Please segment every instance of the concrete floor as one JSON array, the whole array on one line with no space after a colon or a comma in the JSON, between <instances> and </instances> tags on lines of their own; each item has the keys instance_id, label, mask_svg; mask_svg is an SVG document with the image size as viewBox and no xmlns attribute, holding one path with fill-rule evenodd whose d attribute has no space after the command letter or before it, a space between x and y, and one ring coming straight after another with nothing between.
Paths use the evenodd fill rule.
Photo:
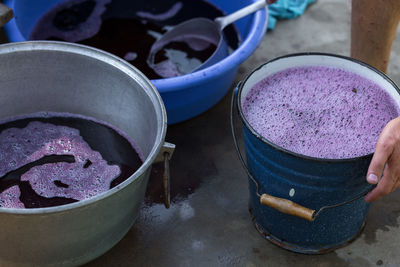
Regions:
<instances>
[{"instance_id":1,"label":"concrete floor","mask_svg":"<svg viewBox=\"0 0 400 267\"><path fill-rule=\"evenodd\" d=\"M252 224L248 210L248 198L247 179L235 152L230 131L229 116L230 93L222 101L205 113L184 123L169 126L166 140L178 145L171 163L171 187L173 202L169 210L165 209L158 199L161 192L157 178L161 175L159 166L155 166L149 185L147 195L138 219L126 236L110 251L85 266L264 266L400 266L400 256L397 252L400 244L400 193L396 192L372 205L368 215L366 227L360 237L354 242L345 247L324 255L312 256L299 254L287 251L272 244L261 236ZM294 20L279 21L275 30L267 34L257 51L241 66L237 77L238 81L260 64L278 56L290 53L315 51L349 55L350 38L350 6L347 0L319 0L309 8L304 15ZM393 46L389 75L395 82L400 82L400 38Z\"/></svg>"}]
</instances>

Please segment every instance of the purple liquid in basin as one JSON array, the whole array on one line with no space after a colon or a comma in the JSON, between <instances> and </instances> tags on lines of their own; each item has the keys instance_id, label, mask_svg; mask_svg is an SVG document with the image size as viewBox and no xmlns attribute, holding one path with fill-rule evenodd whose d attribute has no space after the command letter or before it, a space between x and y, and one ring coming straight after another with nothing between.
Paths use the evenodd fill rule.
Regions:
<instances>
[{"instance_id":1,"label":"purple liquid in basin","mask_svg":"<svg viewBox=\"0 0 400 267\"><path fill-rule=\"evenodd\" d=\"M399 107L388 93L373 82L356 74L336 68L320 67L299 67L285 70L274 74L257 83L249 92L243 104L243 112L247 120L254 130L269 141L290 151L313 157L333 159L351 158L365 155L373 152L378 138L381 131L390 120L396 118L400 113Z\"/></svg>"},{"instance_id":2,"label":"purple liquid in basin","mask_svg":"<svg viewBox=\"0 0 400 267\"><path fill-rule=\"evenodd\" d=\"M135 144L122 132L103 122L82 116L63 113L38 113L2 121L0 125L0 207L13 208L37 208L61 205L70 203L89 198L106 191L122 182L132 175L142 164L143 158Z\"/></svg>"},{"instance_id":3,"label":"purple liquid in basin","mask_svg":"<svg viewBox=\"0 0 400 267\"><path fill-rule=\"evenodd\" d=\"M29 37L30 40L55 40L79 43L101 49L123 58L136 67L150 79L156 79L179 76L190 72L208 59L214 52L217 44L200 37L193 33L189 36L180 38L161 47L153 64L147 61L152 44L170 28L193 17L206 17L212 19L224 15L221 11L207 1L175 0L166 0L162 1L150 0L145 2L141 1L82 0L65 0L56 5L43 15L35 25ZM237 48L239 43L239 36L233 25L229 25L224 31L226 40L229 46L233 50Z\"/></svg>"}]
</instances>

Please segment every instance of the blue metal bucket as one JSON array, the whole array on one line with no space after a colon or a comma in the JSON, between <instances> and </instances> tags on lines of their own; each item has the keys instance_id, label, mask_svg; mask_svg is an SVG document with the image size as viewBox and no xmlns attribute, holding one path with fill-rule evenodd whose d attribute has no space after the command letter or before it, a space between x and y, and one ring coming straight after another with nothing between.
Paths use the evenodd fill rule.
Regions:
<instances>
[{"instance_id":1,"label":"blue metal bucket","mask_svg":"<svg viewBox=\"0 0 400 267\"><path fill-rule=\"evenodd\" d=\"M242 41L238 48L228 56L219 62L213 65L199 71L177 77L162 79L155 79L151 81L158 90L162 98L166 108L168 117L168 123L173 124L187 120L204 112L220 101L230 89L233 83L240 64L248 58L255 50L264 38L267 27L268 15L268 9L265 8L243 18L234 23L240 35ZM10 22L4 25L4 29L10 42L15 42L26 41L38 20L50 9L65 0L4 0L3 3L13 9L15 16ZM207 1L229 14L254 2L256 0L209 0Z\"/></svg>"},{"instance_id":2,"label":"blue metal bucket","mask_svg":"<svg viewBox=\"0 0 400 267\"><path fill-rule=\"evenodd\" d=\"M272 74L291 67L308 66L323 66L336 67L356 73L373 81L389 92L398 105L400 105L399 89L386 75L363 63L353 59L335 55L315 53L289 55L272 60L255 70L236 88L237 99L232 98L231 114L232 132L235 144L242 162L249 177L250 205L250 211L257 230L273 243L292 251L308 254L322 254L346 245L359 235L364 225L369 206L362 197L373 188L365 180L368 167L372 154L350 159L324 159L310 157L291 152L272 143L259 135L247 121L242 112L242 104L249 90L259 81ZM247 164L244 162L237 144L235 131L233 125L233 111L235 101L237 106L241 120L247 159Z\"/></svg>"}]
</instances>

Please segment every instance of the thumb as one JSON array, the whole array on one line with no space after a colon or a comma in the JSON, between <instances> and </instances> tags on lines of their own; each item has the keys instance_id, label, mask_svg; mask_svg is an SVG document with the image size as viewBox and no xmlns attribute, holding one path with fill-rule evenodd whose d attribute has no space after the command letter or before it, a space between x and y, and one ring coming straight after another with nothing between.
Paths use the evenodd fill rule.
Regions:
<instances>
[{"instance_id":1,"label":"thumb","mask_svg":"<svg viewBox=\"0 0 400 267\"><path fill-rule=\"evenodd\" d=\"M383 175L384 168L387 161L390 156L393 152L395 145L395 140L391 133L391 125L389 122L385 127L379 137L376 146L375 151L369 166L367 174L367 182L371 184L378 184L379 180Z\"/></svg>"}]
</instances>

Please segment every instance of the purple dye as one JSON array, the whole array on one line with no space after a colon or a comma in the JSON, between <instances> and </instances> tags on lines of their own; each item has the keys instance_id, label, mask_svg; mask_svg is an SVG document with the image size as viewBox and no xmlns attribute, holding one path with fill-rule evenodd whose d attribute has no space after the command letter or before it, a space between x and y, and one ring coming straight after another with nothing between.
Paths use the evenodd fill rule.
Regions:
<instances>
[{"instance_id":1,"label":"purple dye","mask_svg":"<svg viewBox=\"0 0 400 267\"><path fill-rule=\"evenodd\" d=\"M198 67L204 62L213 54L217 47L217 43L213 43L207 40L202 36L191 35L189 36L182 36L167 43L158 50L154 57L154 65L152 65L155 72L162 77L166 78L169 77L174 77L189 73Z\"/></svg>"},{"instance_id":2,"label":"purple dye","mask_svg":"<svg viewBox=\"0 0 400 267\"><path fill-rule=\"evenodd\" d=\"M299 67L285 70L272 75L257 83L249 92L243 104L243 112L250 125L267 140L288 150L301 154L314 157L334 159L351 158L365 155L373 152L379 135L386 123L400 115L400 109L388 93L373 82L356 74L341 69L324 67Z\"/></svg>"},{"instance_id":3,"label":"purple dye","mask_svg":"<svg viewBox=\"0 0 400 267\"><path fill-rule=\"evenodd\" d=\"M136 15L144 19L149 19L159 21L163 21L169 19L173 17L182 9L183 5L183 3L181 2L176 2L170 9L163 13L157 14L153 14L149 12L145 12L141 11L136 12Z\"/></svg>"},{"instance_id":4,"label":"purple dye","mask_svg":"<svg viewBox=\"0 0 400 267\"><path fill-rule=\"evenodd\" d=\"M168 0L160 1L156 0L140 1L82 0L67 0L58 4L41 17L29 36L29 40L54 40L74 42L98 48L123 58L136 67L150 79L157 79L178 76L189 72L209 58L216 48L215 44L198 40L183 40L169 44L160 51L157 56L159 60L155 62L155 66L147 61L151 46L168 29L179 23L195 17L204 17L212 19L224 15L220 10L206 1L178 0ZM232 50L238 47L239 40L237 30L230 24L224 31L224 36Z\"/></svg>"},{"instance_id":5,"label":"purple dye","mask_svg":"<svg viewBox=\"0 0 400 267\"><path fill-rule=\"evenodd\" d=\"M123 58L128 61L132 61L136 59L138 55L137 54L137 53L132 52L128 52L128 54L127 52Z\"/></svg>"},{"instance_id":6,"label":"purple dye","mask_svg":"<svg viewBox=\"0 0 400 267\"><path fill-rule=\"evenodd\" d=\"M143 161L143 157L135 144L122 132L103 122L82 116L63 113L38 113L3 121L0 125L0 207L13 208L39 208L66 204L89 198L106 191L127 179L138 169Z\"/></svg>"},{"instance_id":7,"label":"purple dye","mask_svg":"<svg viewBox=\"0 0 400 267\"><path fill-rule=\"evenodd\" d=\"M51 11L44 14L40 19L32 31L30 39L44 39L50 32L53 39L66 40L70 42L77 42L94 36L100 29L102 21L101 20L101 16L106 9L106 5L112 1L110 0L70 0L61 2L51 9Z\"/></svg>"},{"instance_id":8,"label":"purple dye","mask_svg":"<svg viewBox=\"0 0 400 267\"><path fill-rule=\"evenodd\" d=\"M20 190L18 186L13 186L9 188L0 193L0 205L1 207L12 208L25 208L24 204L19 200L21 194Z\"/></svg>"}]
</instances>

